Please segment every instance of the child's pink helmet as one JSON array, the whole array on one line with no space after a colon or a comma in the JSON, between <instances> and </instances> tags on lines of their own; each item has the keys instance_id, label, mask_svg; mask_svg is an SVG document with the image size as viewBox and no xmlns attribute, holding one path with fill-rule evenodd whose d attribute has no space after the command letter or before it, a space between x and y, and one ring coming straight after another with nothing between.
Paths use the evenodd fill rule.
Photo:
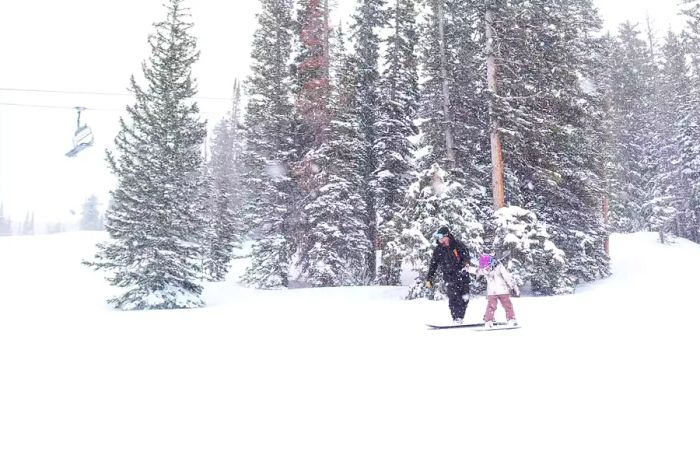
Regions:
<instances>
[{"instance_id":1,"label":"child's pink helmet","mask_svg":"<svg viewBox=\"0 0 700 462\"><path fill-rule=\"evenodd\" d=\"M487 254L483 254L479 259L479 265L481 268L485 268L492 265L493 259L492 255Z\"/></svg>"}]
</instances>

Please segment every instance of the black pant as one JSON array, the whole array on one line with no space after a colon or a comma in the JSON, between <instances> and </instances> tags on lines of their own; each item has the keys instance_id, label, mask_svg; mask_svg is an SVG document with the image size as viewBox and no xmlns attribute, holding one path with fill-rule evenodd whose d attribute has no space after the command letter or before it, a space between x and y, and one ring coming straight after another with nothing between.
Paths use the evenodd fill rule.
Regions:
<instances>
[{"instance_id":1,"label":"black pant","mask_svg":"<svg viewBox=\"0 0 700 462\"><path fill-rule=\"evenodd\" d=\"M466 309L469 301L469 280L464 275L460 274L451 279L446 281L446 290L449 301L449 306L453 320L464 318Z\"/></svg>"}]
</instances>

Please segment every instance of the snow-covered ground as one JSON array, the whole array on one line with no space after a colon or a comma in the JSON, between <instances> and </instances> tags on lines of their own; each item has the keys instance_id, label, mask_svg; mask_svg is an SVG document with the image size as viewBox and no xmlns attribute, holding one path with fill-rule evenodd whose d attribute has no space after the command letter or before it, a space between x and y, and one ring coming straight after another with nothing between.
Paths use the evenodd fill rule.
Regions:
<instances>
[{"instance_id":1,"label":"snow-covered ground","mask_svg":"<svg viewBox=\"0 0 700 462\"><path fill-rule=\"evenodd\" d=\"M121 313L107 308L104 300L113 292L100 275L78 263L94 254L94 246L105 234L75 232L60 235L0 238L0 461L120 461L307 461L700 461L700 447L695 439L700 431L700 380L698 374L700 303L697 296L700 247L686 241L661 246L653 234L615 235L612 240L613 277L581 288L575 295L513 300L522 329L507 331L427 330L424 323L448 320L447 302L403 301L406 288L371 287L256 291L239 287L234 280L245 262L236 262L230 282L206 285L207 309ZM479 321L486 306L484 298L474 298L468 308L467 321Z\"/></svg>"}]
</instances>

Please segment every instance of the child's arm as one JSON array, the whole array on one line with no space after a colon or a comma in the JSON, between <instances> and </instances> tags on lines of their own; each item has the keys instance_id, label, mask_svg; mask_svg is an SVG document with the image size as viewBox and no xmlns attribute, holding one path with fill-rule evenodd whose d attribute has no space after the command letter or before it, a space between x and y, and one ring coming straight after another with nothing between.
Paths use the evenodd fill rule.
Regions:
<instances>
[{"instance_id":1,"label":"child's arm","mask_svg":"<svg viewBox=\"0 0 700 462\"><path fill-rule=\"evenodd\" d=\"M509 288L514 291L516 296L519 296L520 291L511 273L506 269L505 265L501 264L500 263L499 268L501 275Z\"/></svg>"}]
</instances>

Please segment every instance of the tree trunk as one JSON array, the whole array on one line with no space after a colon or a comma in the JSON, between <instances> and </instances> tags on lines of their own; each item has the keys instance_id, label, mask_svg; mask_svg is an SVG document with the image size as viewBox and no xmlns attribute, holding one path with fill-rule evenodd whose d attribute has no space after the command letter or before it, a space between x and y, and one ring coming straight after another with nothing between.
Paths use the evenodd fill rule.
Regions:
<instances>
[{"instance_id":1,"label":"tree trunk","mask_svg":"<svg viewBox=\"0 0 700 462\"><path fill-rule=\"evenodd\" d=\"M324 48L325 70L326 84L330 87L330 69L331 65L330 52L330 33L329 10L329 5L328 0L324 0Z\"/></svg>"},{"instance_id":2,"label":"tree trunk","mask_svg":"<svg viewBox=\"0 0 700 462\"><path fill-rule=\"evenodd\" d=\"M497 96L497 87L495 53L493 23L492 13L489 9L485 14L487 67L487 80L489 92L491 93L489 100L490 136L492 160L492 183L494 211L502 208L505 204L504 179L504 168L502 150L498 120L495 113L495 99Z\"/></svg>"},{"instance_id":3,"label":"tree trunk","mask_svg":"<svg viewBox=\"0 0 700 462\"><path fill-rule=\"evenodd\" d=\"M609 238L608 226L609 222L609 201L607 196L603 196L603 219L605 227L605 236L604 245L605 253L608 258L610 257Z\"/></svg>"}]
</instances>

